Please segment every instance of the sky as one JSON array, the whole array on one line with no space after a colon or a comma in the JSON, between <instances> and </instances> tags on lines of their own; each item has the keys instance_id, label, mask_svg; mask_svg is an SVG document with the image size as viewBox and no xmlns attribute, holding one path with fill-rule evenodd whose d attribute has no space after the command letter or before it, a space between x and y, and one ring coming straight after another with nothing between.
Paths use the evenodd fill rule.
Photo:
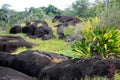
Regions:
<instances>
[{"instance_id":1,"label":"sky","mask_svg":"<svg viewBox=\"0 0 120 80\"><path fill-rule=\"evenodd\" d=\"M68 7L74 2L77 0L0 0L0 7L4 4L10 4L11 6L10 10L11 9L13 9L17 11L24 11L26 7L27 8L34 7L36 8L45 6L46 7L50 4L51 4L60 9L63 10Z\"/></svg>"}]
</instances>

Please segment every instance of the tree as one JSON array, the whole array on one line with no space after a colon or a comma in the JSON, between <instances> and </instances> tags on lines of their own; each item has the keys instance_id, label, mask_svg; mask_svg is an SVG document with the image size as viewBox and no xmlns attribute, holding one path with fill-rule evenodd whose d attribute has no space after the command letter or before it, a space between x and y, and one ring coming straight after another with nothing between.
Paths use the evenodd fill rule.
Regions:
<instances>
[{"instance_id":1,"label":"tree","mask_svg":"<svg viewBox=\"0 0 120 80\"><path fill-rule=\"evenodd\" d=\"M110 27L116 26L117 27L120 29L120 15L119 17L120 13L120 1L118 0L110 0L110 6L107 10L106 8L102 13L100 17L101 17L101 23L102 23ZM119 5L118 6L118 4L119 4Z\"/></svg>"},{"instance_id":2,"label":"tree","mask_svg":"<svg viewBox=\"0 0 120 80\"><path fill-rule=\"evenodd\" d=\"M109 8L110 6L109 2L111 1L107 0L106 1L106 8Z\"/></svg>"},{"instance_id":3,"label":"tree","mask_svg":"<svg viewBox=\"0 0 120 80\"><path fill-rule=\"evenodd\" d=\"M96 16L100 16L101 13L105 10L105 6L104 1L99 0L95 0L95 1L92 5L89 12L90 14L90 16L95 17Z\"/></svg>"},{"instance_id":4,"label":"tree","mask_svg":"<svg viewBox=\"0 0 120 80\"><path fill-rule=\"evenodd\" d=\"M2 7L2 9L6 11L10 9L9 8L12 6L9 4L3 4Z\"/></svg>"},{"instance_id":5,"label":"tree","mask_svg":"<svg viewBox=\"0 0 120 80\"><path fill-rule=\"evenodd\" d=\"M67 8L63 11L62 15L69 16L74 16L74 14L71 8Z\"/></svg>"},{"instance_id":6,"label":"tree","mask_svg":"<svg viewBox=\"0 0 120 80\"><path fill-rule=\"evenodd\" d=\"M61 14L63 12L61 10L50 4L48 7L42 7L43 11L48 15L49 14L55 14L53 15Z\"/></svg>"},{"instance_id":7,"label":"tree","mask_svg":"<svg viewBox=\"0 0 120 80\"><path fill-rule=\"evenodd\" d=\"M84 17L84 18L89 16L89 6L90 8L89 0L78 0L72 4L72 7L74 14L80 17Z\"/></svg>"},{"instance_id":8,"label":"tree","mask_svg":"<svg viewBox=\"0 0 120 80\"><path fill-rule=\"evenodd\" d=\"M4 13L2 17L7 25L8 23L9 25L10 20L11 12L9 8L12 6L8 4L3 4L2 7L2 9ZM5 24L4 26L6 26Z\"/></svg>"}]
</instances>

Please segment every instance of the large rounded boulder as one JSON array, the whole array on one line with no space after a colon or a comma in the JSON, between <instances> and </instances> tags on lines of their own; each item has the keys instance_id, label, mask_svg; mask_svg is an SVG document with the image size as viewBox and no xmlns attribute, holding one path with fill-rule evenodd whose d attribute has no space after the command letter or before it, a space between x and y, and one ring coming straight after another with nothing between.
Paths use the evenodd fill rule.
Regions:
<instances>
[{"instance_id":1,"label":"large rounded boulder","mask_svg":"<svg viewBox=\"0 0 120 80\"><path fill-rule=\"evenodd\" d=\"M12 63L11 67L16 70L20 71L28 75L35 77L38 75L39 75L39 74L43 68L50 66L54 64L56 64L56 58L58 62L59 59L60 61L63 60L67 59L67 57L60 55L58 55L54 53L44 52L36 50L28 50L23 52L22 52L17 55L16 56L13 63Z\"/></svg>"},{"instance_id":2,"label":"large rounded boulder","mask_svg":"<svg viewBox=\"0 0 120 80\"><path fill-rule=\"evenodd\" d=\"M22 31L22 30L21 26L17 25L16 25L10 29L9 33L14 34L21 33Z\"/></svg>"},{"instance_id":3,"label":"large rounded boulder","mask_svg":"<svg viewBox=\"0 0 120 80\"><path fill-rule=\"evenodd\" d=\"M35 34L35 36L42 39L43 40L47 40L55 37L53 34L52 29L48 26L43 26L45 25L41 26L40 27L36 29Z\"/></svg>"},{"instance_id":4,"label":"large rounded boulder","mask_svg":"<svg viewBox=\"0 0 120 80\"><path fill-rule=\"evenodd\" d=\"M81 23L82 22L79 18L72 16L68 16L56 15L52 20L53 23L57 21L62 22L60 23L65 23L69 25L76 25L77 23Z\"/></svg>"},{"instance_id":5,"label":"large rounded boulder","mask_svg":"<svg viewBox=\"0 0 120 80\"><path fill-rule=\"evenodd\" d=\"M28 50L23 52L22 52L17 55L16 56L16 57L12 65L11 66L12 68L24 73L30 75L30 76L34 76L35 77L41 70L41 69L45 67L53 64L52 61L52 59L48 56L47 56L44 54L36 50Z\"/></svg>"}]
</instances>

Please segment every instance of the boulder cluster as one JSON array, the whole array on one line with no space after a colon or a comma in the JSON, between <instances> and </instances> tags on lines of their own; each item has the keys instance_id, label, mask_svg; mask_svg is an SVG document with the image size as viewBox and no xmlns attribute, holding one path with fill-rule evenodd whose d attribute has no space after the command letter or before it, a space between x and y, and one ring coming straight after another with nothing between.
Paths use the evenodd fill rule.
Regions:
<instances>
[{"instance_id":1,"label":"boulder cluster","mask_svg":"<svg viewBox=\"0 0 120 80\"><path fill-rule=\"evenodd\" d=\"M36 80L37 76L41 73L42 69L49 66L54 65L58 62L65 60L69 59L68 58L68 57L54 53L46 52L44 52L36 50L29 50L22 52L17 55L14 55L7 52L0 52L0 80L35 80L32 78L36 78L34 79Z\"/></svg>"},{"instance_id":2,"label":"boulder cluster","mask_svg":"<svg viewBox=\"0 0 120 80\"><path fill-rule=\"evenodd\" d=\"M16 25L11 28L9 32L12 34L23 33L28 35L29 37L34 38L41 38L43 40L47 40L52 38L56 38L55 37L53 33L52 28L46 23L48 22L37 20L30 22L26 22L26 25L23 27L19 26L21 25ZM59 39L63 39L67 39L66 41L73 41L74 39L73 35L72 38L70 35L69 39L68 37L66 38L65 33L64 35L64 30L63 30L64 28L70 26L68 25L73 25L74 27L77 23L81 23L82 21L76 17L70 16L62 16L59 15L55 16L52 20L53 24L54 23L58 21L61 23L55 26L56 28L57 26L57 33L59 37Z\"/></svg>"},{"instance_id":3,"label":"boulder cluster","mask_svg":"<svg viewBox=\"0 0 120 80\"><path fill-rule=\"evenodd\" d=\"M90 58L77 58L73 59L73 58L62 55L56 53L44 52L36 50L27 50L23 52L22 52L17 55L13 55L9 53L5 52L0 52L0 79L5 80L15 79L16 80L82 80L86 78L86 76L90 79L88 80L93 80L95 76L96 77L105 77L109 79L107 80L114 80L114 78L115 72L119 72L120 70L120 58L116 57L112 58L110 57L106 59L104 59L101 57L97 55Z\"/></svg>"},{"instance_id":4,"label":"boulder cluster","mask_svg":"<svg viewBox=\"0 0 120 80\"><path fill-rule=\"evenodd\" d=\"M47 40L55 37L53 34L51 27L49 27L47 23L44 21L37 21L39 20L31 22L26 22L26 25L23 27L22 27L18 25L16 25L10 29L10 33L12 34L23 33L27 35L32 38L41 38L43 40ZM37 25L40 24L42 25Z\"/></svg>"},{"instance_id":5,"label":"boulder cluster","mask_svg":"<svg viewBox=\"0 0 120 80\"><path fill-rule=\"evenodd\" d=\"M39 51L37 50L28 50L21 52L18 54L10 54L14 51L19 47L23 47L30 48L34 45L30 43L29 43L22 38L23 37L15 36L0 36L0 80L85 80L87 75L88 80L94 80L95 77L105 77L109 80L114 80L114 76L116 72L119 73L120 71L120 59L119 57L111 56L105 59L98 55L95 55L89 58L74 58L70 57L55 53ZM21 26L17 25L15 26L10 29L10 33L14 34L21 33L21 32L26 34L27 35L32 38L40 38L43 40L47 40L55 37L52 30L45 21L33 21L33 23L29 22L26 22L26 25L22 28ZM68 27L68 25L76 25L76 24L81 22L78 18L74 17L62 16L55 16L52 22L56 22L57 21L61 22L60 24L56 25L57 29L57 32L59 36L59 39L66 39L66 36L64 35L63 28ZM70 39L67 40L70 41L74 40L74 37L70 36ZM37 25L41 23L43 25Z\"/></svg>"}]
</instances>

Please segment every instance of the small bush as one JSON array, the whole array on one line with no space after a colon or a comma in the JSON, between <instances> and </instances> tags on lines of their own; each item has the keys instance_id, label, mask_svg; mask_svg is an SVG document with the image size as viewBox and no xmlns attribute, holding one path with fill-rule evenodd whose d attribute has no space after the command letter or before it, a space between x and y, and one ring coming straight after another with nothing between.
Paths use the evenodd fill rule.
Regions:
<instances>
[{"instance_id":1,"label":"small bush","mask_svg":"<svg viewBox=\"0 0 120 80\"><path fill-rule=\"evenodd\" d=\"M77 52L81 54L81 56L88 57L98 54L96 55L102 55L100 56L106 57L111 54L119 55L120 51L120 32L117 28L113 26L114 27L110 27L103 25L100 24L100 19L96 18L95 18L90 21L89 19L88 21L84 26L81 31L81 38L75 41L72 45L72 47L73 51Z\"/></svg>"}]
</instances>

